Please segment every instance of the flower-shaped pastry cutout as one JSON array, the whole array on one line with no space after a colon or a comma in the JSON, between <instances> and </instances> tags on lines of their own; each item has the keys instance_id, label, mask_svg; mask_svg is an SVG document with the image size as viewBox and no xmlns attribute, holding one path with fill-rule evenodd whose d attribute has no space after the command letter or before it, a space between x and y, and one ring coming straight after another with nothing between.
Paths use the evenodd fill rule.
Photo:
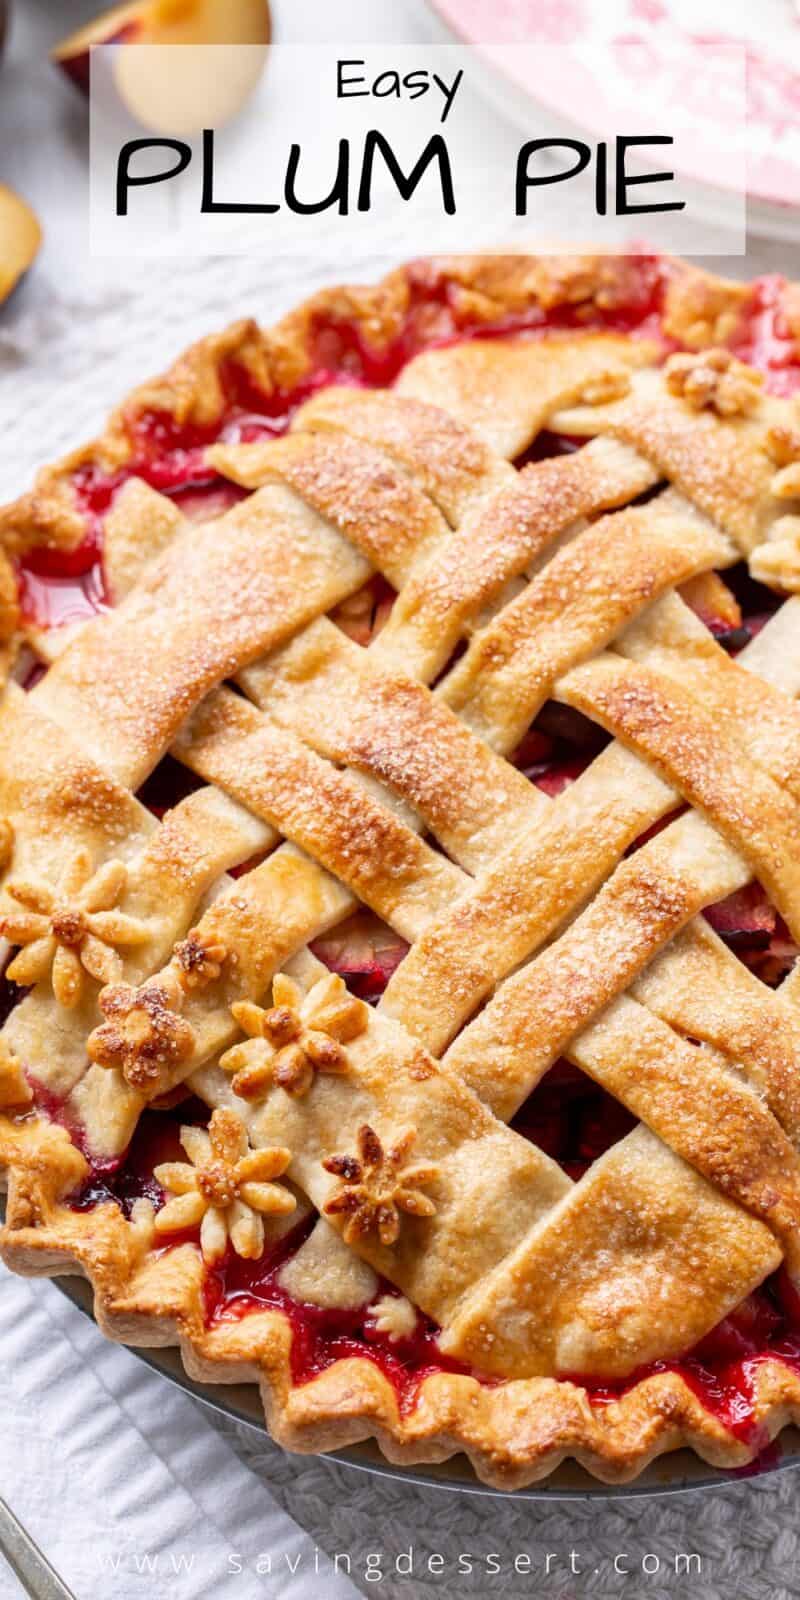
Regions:
<instances>
[{"instance_id":1,"label":"flower-shaped pastry cutout","mask_svg":"<svg viewBox=\"0 0 800 1600\"><path fill-rule=\"evenodd\" d=\"M176 944L173 953L173 960L181 987L185 990L202 989L219 978L228 953L225 945L211 934L198 929L192 929L185 939Z\"/></svg>"},{"instance_id":2,"label":"flower-shaped pastry cutout","mask_svg":"<svg viewBox=\"0 0 800 1600\"><path fill-rule=\"evenodd\" d=\"M99 1005L106 1021L91 1032L87 1044L88 1055L95 1064L108 1069L119 1069L129 1085L150 1098L171 1088L170 1074L191 1056L195 1041L193 1029L179 1014L184 997L177 979L150 979L139 987L124 984L109 986L100 992Z\"/></svg>"},{"instance_id":3,"label":"flower-shaped pastry cutout","mask_svg":"<svg viewBox=\"0 0 800 1600\"><path fill-rule=\"evenodd\" d=\"M123 914L117 907L127 885L127 869L123 863L111 860L93 871L89 852L80 848L69 862L56 888L34 879L10 881L6 886L6 892L21 909L0 913L0 932L12 943L22 947L7 968L7 976L20 985L31 986L50 976L55 997L62 1006L72 1008L80 1001L84 971L104 985L119 980L123 966L117 947L137 946L147 940L150 931L141 920Z\"/></svg>"},{"instance_id":4,"label":"flower-shaped pastry cutout","mask_svg":"<svg viewBox=\"0 0 800 1600\"><path fill-rule=\"evenodd\" d=\"M665 379L668 390L685 401L695 410L710 408L725 417L751 414L758 404L762 394L763 376L758 371L735 358L728 349L715 348L699 353L678 353L669 357L664 367Z\"/></svg>"},{"instance_id":5,"label":"flower-shaped pastry cutout","mask_svg":"<svg viewBox=\"0 0 800 1600\"><path fill-rule=\"evenodd\" d=\"M389 1150L385 1151L378 1136L369 1125L362 1125L357 1135L358 1155L337 1154L323 1160L324 1169L341 1179L341 1186L322 1208L326 1215L346 1217L343 1235L346 1242L352 1244L368 1232L377 1231L382 1246L390 1247L396 1243L400 1230L400 1211L419 1218L431 1217L437 1211L434 1202L419 1188L437 1179L438 1168L427 1164L405 1165L416 1138L416 1129L408 1129Z\"/></svg>"},{"instance_id":6,"label":"flower-shaped pastry cutout","mask_svg":"<svg viewBox=\"0 0 800 1600\"><path fill-rule=\"evenodd\" d=\"M348 1057L343 1045L364 1032L368 1019L368 1007L349 993L341 976L331 973L319 980L304 997L301 988L285 974L277 974L272 985L272 1007L265 1010L250 1002L238 1002L232 1006L233 1017L249 1038L235 1045L220 1058L222 1069L234 1073L232 1087L243 1099L257 1099L274 1083L295 1097L307 1094L317 1073L340 1075L348 1069Z\"/></svg>"},{"instance_id":7,"label":"flower-shaped pastry cutout","mask_svg":"<svg viewBox=\"0 0 800 1600\"><path fill-rule=\"evenodd\" d=\"M231 1109L216 1109L207 1130L196 1126L183 1126L180 1131L180 1141L189 1159L188 1163L168 1162L153 1169L156 1180L172 1197L156 1215L155 1226L157 1233L172 1232L199 1225L202 1256L211 1265L224 1256L228 1240L238 1256L254 1259L262 1254L264 1243L263 1215L285 1215L297 1208L294 1196L282 1185L272 1181L285 1173L292 1156L286 1147L251 1148L243 1120Z\"/></svg>"}]
</instances>

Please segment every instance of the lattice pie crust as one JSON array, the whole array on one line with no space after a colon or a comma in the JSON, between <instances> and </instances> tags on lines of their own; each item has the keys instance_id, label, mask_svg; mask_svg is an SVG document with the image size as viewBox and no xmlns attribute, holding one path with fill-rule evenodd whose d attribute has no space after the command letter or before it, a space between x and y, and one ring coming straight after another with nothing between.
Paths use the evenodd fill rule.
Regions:
<instances>
[{"instance_id":1,"label":"lattice pie crust","mask_svg":"<svg viewBox=\"0 0 800 1600\"><path fill-rule=\"evenodd\" d=\"M10 1175L3 1258L21 1273L85 1273L107 1334L137 1344L179 1343L190 1375L216 1382L259 1381L270 1429L289 1449L324 1450L374 1434L394 1462L437 1461L463 1449L485 1481L512 1488L543 1476L568 1454L605 1479L632 1477L653 1456L687 1442L713 1463L738 1466L800 1411L800 1376L789 1363L765 1358L753 1374L753 1436L735 1434L681 1374L679 1360L779 1266L800 1287L800 968L773 992L737 959L699 913L756 878L797 942L800 934L800 452L800 413L728 351L748 290L667 262L658 334L612 326L642 281L637 259L465 259L401 271L375 289L331 292L265 335L244 322L192 349L164 378L133 395L97 442L42 474L34 491L0 514L7 561L0 575L0 629L9 666L23 633L49 669L24 689L12 673L0 718L1 926L16 953L8 975L25 990L0 1033L0 1153ZM134 469L136 418L155 413L211 439L232 361L263 394L303 390L321 321L350 325L373 353L388 349L427 292L432 332L390 387L310 386L283 437L205 443L206 466L247 493L218 517L196 522ZM400 1348L421 1312L438 1326L441 1356L404 1404L381 1363L353 1353L296 1382L290 1319L275 1306L230 1320L208 1316L208 1266L261 1256L304 1218L308 1232L279 1275L293 1302L336 1308L378 1299L375 1326ZM110 613L49 633L18 621L14 565L33 546L70 548L87 532L76 489L90 472L115 482L103 531ZM508 1124L557 1058L567 1057L641 1120L578 1180ZM215 1111L155 1173L167 1204L75 1206L70 1199L125 1152L144 1107L174 1100L183 1085ZM736 660L726 653L676 590L743 559L786 600ZM574 782L551 799L508 760L547 700L576 709L614 736ZM307 947L363 905L411 946L375 1007L355 998ZM363 650L328 616L377 572L398 592L385 627ZM158 820L136 795L166 752L202 782ZM588 440L581 449L517 465L543 430ZM442 304L496 336L436 339ZM544 316L532 334L501 331L532 310ZM613 1388L601 1406L582 1377ZM570 328L545 320L569 307Z\"/></svg>"}]
</instances>

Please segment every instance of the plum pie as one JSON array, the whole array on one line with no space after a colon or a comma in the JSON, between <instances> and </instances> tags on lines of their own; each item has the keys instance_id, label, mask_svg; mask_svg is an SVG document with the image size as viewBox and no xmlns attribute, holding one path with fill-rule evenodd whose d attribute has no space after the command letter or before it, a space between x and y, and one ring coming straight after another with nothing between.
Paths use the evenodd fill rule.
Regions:
<instances>
[{"instance_id":1,"label":"plum pie","mask_svg":"<svg viewBox=\"0 0 800 1600\"><path fill-rule=\"evenodd\" d=\"M85 1275L104 1331L133 1345L179 1345L189 1374L210 1383L259 1382L270 1431L289 1450L326 1450L372 1436L395 1463L433 1462L464 1451L485 1482L510 1489L543 1477L568 1456L609 1482L634 1477L653 1456L687 1445L722 1469L764 1458L783 1425L800 1417L800 514L800 288L778 277L734 284L678 260L641 255L455 258L413 262L374 287L325 291L267 331L246 320L200 342L114 412L102 436L39 474L33 490L0 512L0 651L7 679L0 716L0 933L3 937L0 1156L9 1179L2 1256L19 1273Z\"/></svg>"}]
</instances>

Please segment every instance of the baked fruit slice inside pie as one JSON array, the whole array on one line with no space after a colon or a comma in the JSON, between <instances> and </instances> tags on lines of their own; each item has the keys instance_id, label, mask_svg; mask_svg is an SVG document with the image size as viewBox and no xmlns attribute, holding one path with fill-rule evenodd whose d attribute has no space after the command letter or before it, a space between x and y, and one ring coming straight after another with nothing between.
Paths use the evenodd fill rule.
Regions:
<instances>
[{"instance_id":1,"label":"baked fruit slice inside pie","mask_svg":"<svg viewBox=\"0 0 800 1600\"><path fill-rule=\"evenodd\" d=\"M123 403L101 438L41 473L33 491L1 512L0 645L9 677L0 714L1 930L7 945L0 1044L0 1154L9 1175L4 1260L21 1273L85 1273L108 1335L139 1345L180 1344L188 1372L210 1382L259 1381L272 1433L291 1450L325 1450L373 1435L394 1462L437 1461L463 1450L488 1484L523 1486L571 1455L604 1480L631 1478L655 1455L686 1444L722 1468L757 1458L800 1407L800 409L800 290L780 279L735 285L674 260L634 256L436 260L409 265L376 287L321 294L267 333L246 321L207 339Z\"/></svg>"}]
</instances>

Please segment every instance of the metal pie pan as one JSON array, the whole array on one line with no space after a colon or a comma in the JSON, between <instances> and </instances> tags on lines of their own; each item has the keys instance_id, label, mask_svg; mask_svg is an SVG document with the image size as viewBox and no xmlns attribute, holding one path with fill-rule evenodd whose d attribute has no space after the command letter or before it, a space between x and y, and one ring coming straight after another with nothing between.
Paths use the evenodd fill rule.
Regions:
<instances>
[{"instance_id":1,"label":"metal pie pan","mask_svg":"<svg viewBox=\"0 0 800 1600\"><path fill-rule=\"evenodd\" d=\"M476 1495L529 1500L607 1499L661 1495L703 1489L730 1487L744 1477L758 1477L800 1464L800 1428L788 1427L770 1450L768 1464L730 1471L715 1470L686 1448L650 1462L634 1483L618 1485L603 1484L575 1462L564 1461L544 1483L510 1492L489 1487L478 1480L465 1456L456 1456L445 1463L403 1468L388 1463L374 1441L367 1441L330 1453L330 1459L349 1468L423 1486ZM186 1373L179 1351L174 1348L139 1349L129 1346L132 1354L208 1408L268 1438L258 1391L256 1385L207 1385L193 1381ZM77 1277L54 1278L57 1287L84 1313L92 1318L92 1292L85 1280Z\"/></svg>"}]
</instances>

